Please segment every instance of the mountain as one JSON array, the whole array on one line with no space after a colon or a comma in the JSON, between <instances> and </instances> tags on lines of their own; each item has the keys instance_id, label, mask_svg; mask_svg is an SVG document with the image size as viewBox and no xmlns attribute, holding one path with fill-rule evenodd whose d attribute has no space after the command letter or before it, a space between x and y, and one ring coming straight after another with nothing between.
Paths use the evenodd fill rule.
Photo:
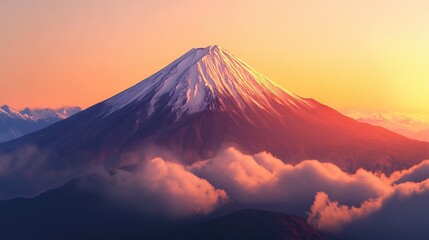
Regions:
<instances>
[{"instance_id":1,"label":"mountain","mask_svg":"<svg viewBox=\"0 0 429 240\"><path fill-rule=\"evenodd\" d=\"M283 240L302 239L326 239L321 233L313 228L301 217L279 213L256 210L242 210L219 217L211 217L189 220L170 220L157 218L153 216L109 202L100 187L103 181L98 175L91 175L75 179L60 187L42 194L34 198L26 199L16 199L0 201L0 235L5 239L141 239L181 239L186 240L209 239L252 239L256 240L275 239Z\"/></svg>"},{"instance_id":2,"label":"mountain","mask_svg":"<svg viewBox=\"0 0 429 240\"><path fill-rule=\"evenodd\" d=\"M0 143L8 141L20 137L24 135L41 129L54 123L64 119L82 110L78 107L65 107L57 109L52 109L48 108L44 109L39 108L35 109L26 108L22 111L18 111L6 105L0 106Z\"/></svg>"},{"instance_id":3,"label":"mountain","mask_svg":"<svg viewBox=\"0 0 429 240\"><path fill-rule=\"evenodd\" d=\"M63 120L83 110L79 107L75 106L70 106L72 107L63 107L55 109L47 108L36 108L34 109L26 108L19 113L24 114L26 114L33 117L43 119L45 119L52 122L56 122L62 120Z\"/></svg>"},{"instance_id":4,"label":"mountain","mask_svg":"<svg viewBox=\"0 0 429 240\"><path fill-rule=\"evenodd\" d=\"M382 128L359 122L342 114L335 110L312 99L300 97L283 89L219 46L210 46L191 50L158 72L130 88L69 118L38 131L0 145L0 153L12 156L26 146L33 146L41 156L40 164L34 163L34 155L22 159L22 153L18 162L32 162L32 168L26 167L15 169L18 173L0 179L0 192L5 198L12 196L32 196L49 188L55 187L69 179L99 169L113 169L139 161L152 151L172 156L183 163L188 164L215 156L219 149L227 145L233 145L245 153L269 152L288 163L297 163L305 159L314 159L335 164L345 170L352 171L363 168L388 172L409 167L429 157L429 143L412 140ZM30 176L43 174L44 178L39 177L37 181L44 181L39 184Z\"/></svg>"},{"instance_id":5,"label":"mountain","mask_svg":"<svg viewBox=\"0 0 429 240\"><path fill-rule=\"evenodd\" d=\"M427 129L419 131L409 137L416 139L429 142L429 129Z\"/></svg>"},{"instance_id":6,"label":"mountain","mask_svg":"<svg viewBox=\"0 0 429 240\"><path fill-rule=\"evenodd\" d=\"M323 234L312 227L302 218L298 216L288 215L280 213L258 210L247 209L232 213L216 219L182 228L175 232L173 236L179 236L180 239L196 240L201 239L213 240L222 239L226 240L243 239L255 240L259 239L286 240L308 239L317 240L327 239Z\"/></svg>"},{"instance_id":7,"label":"mountain","mask_svg":"<svg viewBox=\"0 0 429 240\"><path fill-rule=\"evenodd\" d=\"M0 201L0 235L5 239L145 239L146 232L150 231L154 231L159 227L165 227L165 223L156 221L154 218L150 218L136 211L130 211L115 205L110 205L102 191L95 187L101 184L99 175L92 175L75 179L60 187L46 192L33 198L24 199L24 198ZM94 187L86 187L88 182L92 183Z\"/></svg>"},{"instance_id":8,"label":"mountain","mask_svg":"<svg viewBox=\"0 0 429 240\"><path fill-rule=\"evenodd\" d=\"M417 116L388 112L368 112L353 110L344 110L344 114L353 118L361 122L368 123L374 125L383 127L402 135L414 139L429 142L429 118L426 116Z\"/></svg>"}]
</instances>

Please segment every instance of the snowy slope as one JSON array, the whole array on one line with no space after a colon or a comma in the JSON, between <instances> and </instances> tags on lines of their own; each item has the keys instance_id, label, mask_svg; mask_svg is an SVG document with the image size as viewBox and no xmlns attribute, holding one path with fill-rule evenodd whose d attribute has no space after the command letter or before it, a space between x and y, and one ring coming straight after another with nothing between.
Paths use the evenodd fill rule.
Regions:
<instances>
[{"instance_id":1,"label":"snowy slope","mask_svg":"<svg viewBox=\"0 0 429 240\"><path fill-rule=\"evenodd\" d=\"M157 104L162 96L169 96L169 101L165 107L171 107L179 119L185 115L189 115L206 110L232 111L244 112L249 105L255 105L259 108L271 114L279 114L272 106L274 102L298 108L298 105L305 104L311 107L311 103L281 88L267 78L236 58L225 50L218 46L212 46L205 48L193 49L154 75L134 86L109 99L104 103L108 114L129 104L137 104L141 102L150 102L148 109L148 115L153 114Z\"/></svg>"},{"instance_id":2,"label":"snowy slope","mask_svg":"<svg viewBox=\"0 0 429 240\"><path fill-rule=\"evenodd\" d=\"M54 123L64 119L82 110L78 107L65 107L57 109L52 109L48 108L44 109L39 108L35 109L26 108L21 111L16 110L6 105L0 106L0 142L5 142L22 136L29 133L33 132L50 125Z\"/></svg>"}]
</instances>

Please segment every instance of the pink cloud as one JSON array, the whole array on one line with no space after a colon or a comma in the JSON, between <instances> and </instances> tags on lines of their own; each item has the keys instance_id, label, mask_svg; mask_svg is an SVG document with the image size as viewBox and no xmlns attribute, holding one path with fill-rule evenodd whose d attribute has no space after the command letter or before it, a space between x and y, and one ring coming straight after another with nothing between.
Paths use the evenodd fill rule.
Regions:
<instances>
[{"instance_id":1,"label":"pink cloud","mask_svg":"<svg viewBox=\"0 0 429 240\"><path fill-rule=\"evenodd\" d=\"M136 163L136 169L120 169L112 176L106 177L104 187L108 194L121 202L120 206L130 206L152 214L173 217L180 217L211 213L228 201L239 206L268 208L272 210L303 215L308 211L308 221L315 226L339 238L372 239L394 239L409 238L409 233L415 239L425 239L429 234L429 230L418 228L423 225L429 225L427 214L427 205L429 198L429 161L425 161L409 169L396 172L389 176L360 169L354 173L346 173L332 163L323 163L316 160L306 160L294 165L284 163L279 159L266 152L251 155L242 153L231 146L219 152L216 157L187 166L177 162L174 157L158 149L152 150L149 156L140 157L142 153L133 155L129 162ZM13 183L9 176L20 174L26 175L37 174L43 170L43 157L32 163L33 172L23 172L21 164L31 164L24 160L38 150L30 147L19 156L5 155L0 157L0 179L7 184ZM61 177L62 173L52 172L48 179ZM362 228L366 229L363 234Z\"/></svg>"},{"instance_id":2,"label":"pink cloud","mask_svg":"<svg viewBox=\"0 0 429 240\"><path fill-rule=\"evenodd\" d=\"M318 193L312 206L308 216L308 221L318 228L338 238L369 239L426 239L429 235L429 231L425 226L429 225L429 220L427 216L427 204L429 201L429 179L422 182L407 182L395 185L384 195L377 198L366 200L358 207L342 205L335 201L331 200L326 193ZM406 171L408 175L411 172Z\"/></svg>"},{"instance_id":3,"label":"pink cloud","mask_svg":"<svg viewBox=\"0 0 429 240\"><path fill-rule=\"evenodd\" d=\"M366 216L372 212L377 210L381 205L381 198L374 199L368 200L362 203L360 207L341 205L336 201L331 201L326 193L320 191L315 197L315 199L308 217L308 222L315 226L324 231L331 232L335 232L339 230L343 225L348 223L352 221L357 218L362 218Z\"/></svg>"},{"instance_id":4,"label":"pink cloud","mask_svg":"<svg viewBox=\"0 0 429 240\"><path fill-rule=\"evenodd\" d=\"M365 200L384 195L391 186L384 180L370 172L360 169L354 174L346 173L336 166L330 163L322 163L315 160L307 160L295 165L285 164L280 160L265 152L253 155L246 155L233 148L227 148L212 159L197 163L189 167L189 170L199 177L207 179L210 183L219 188L224 189L235 202L246 203L280 203L288 208L303 212L309 209L317 192L325 192L344 203L357 204Z\"/></svg>"},{"instance_id":5,"label":"pink cloud","mask_svg":"<svg viewBox=\"0 0 429 240\"><path fill-rule=\"evenodd\" d=\"M413 182L421 182L429 178L429 160L425 160L427 161L422 161L421 163L414 166L408 169L400 171L395 172L391 175L389 180L392 182L396 183Z\"/></svg>"},{"instance_id":6,"label":"pink cloud","mask_svg":"<svg viewBox=\"0 0 429 240\"><path fill-rule=\"evenodd\" d=\"M180 164L166 161L161 158L155 158L141 165L136 172L131 172L120 170L115 174L115 187L114 194L123 201L130 202L146 211L176 217L181 217L196 214L205 214L209 213L227 201L228 197L225 191L215 188L206 180L198 177L188 171Z\"/></svg>"}]
</instances>

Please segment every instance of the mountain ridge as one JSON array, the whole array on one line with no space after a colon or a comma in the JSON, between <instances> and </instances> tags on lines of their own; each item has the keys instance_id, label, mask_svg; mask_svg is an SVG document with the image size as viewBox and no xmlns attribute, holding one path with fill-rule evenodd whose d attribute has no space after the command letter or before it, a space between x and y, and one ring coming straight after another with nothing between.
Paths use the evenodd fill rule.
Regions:
<instances>
[{"instance_id":1,"label":"mountain ridge","mask_svg":"<svg viewBox=\"0 0 429 240\"><path fill-rule=\"evenodd\" d=\"M22 136L29 133L39 130L56 122L63 120L72 115L82 110L80 107L73 106L69 107L63 107L55 109L49 108L37 108L31 109L27 107L20 111L13 108L5 104L0 107L0 143L3 142L9 141Z\"/></svg>"},{"instance_id":2,"label":"mountain ridge","mask_svg":"<svg viewBox=\"0 0 429 240\"><path fill-rule=\"evenodd\" d=\"M373 125L380 126L412 139L429 142L429 120L428 116L424 115L416 115L391 112L384 112L380 111L374 112L367 112L350 109L342 111L344 114L357 120L361 122L368 123Z\"/></svg>"}]
</instances>

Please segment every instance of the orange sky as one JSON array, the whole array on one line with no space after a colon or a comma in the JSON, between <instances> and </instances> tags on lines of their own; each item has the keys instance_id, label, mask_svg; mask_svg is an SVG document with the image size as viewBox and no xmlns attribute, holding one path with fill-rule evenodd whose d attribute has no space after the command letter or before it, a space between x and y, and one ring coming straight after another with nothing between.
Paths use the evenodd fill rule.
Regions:
<instances>
[{"instance_id":1,"label":"orange sky","mask_svg":"<svg viewBox=\"0 0 429 240\"><path fill-rule=\"evenodd\" d=\"M308 1L302 0L231 1L227 0L209 1L110 1L104 0L46 1L2 0L0 6L0 105L6 103L19 109L27 106L54 107L70 105L90 106L144 79L192 48L218 44L285 88L303 97L311 97L338 109L353 108L364 110L376 110L429 113L429 6L429 1L361 0L344 0Z\"/></svg>"}]
</instances>

